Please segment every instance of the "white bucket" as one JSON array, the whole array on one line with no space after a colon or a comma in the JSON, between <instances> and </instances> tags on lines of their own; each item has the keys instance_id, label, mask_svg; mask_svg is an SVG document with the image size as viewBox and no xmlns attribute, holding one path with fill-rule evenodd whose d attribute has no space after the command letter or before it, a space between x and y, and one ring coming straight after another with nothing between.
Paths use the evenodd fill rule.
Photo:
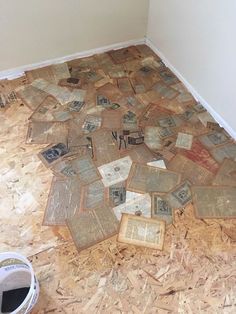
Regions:
<instances>
[{"instance_id":1,"label":"white bucket","mask_svg":"<svg viewBox=\"0 0 236 314\"><path fill-rule=\"evenodd\" d=\"M29 287L29 291L21 305L12 312L12 314L28 314L32 310L38 299L39 293L39 286L38 281L34 274L33 269L30 262L23 256L19 254L10 252L0 253L0 314L2 314L1 310L2 300L3 291L5 291L22 288L23 287Z\"/></svg>"}]
</instances>

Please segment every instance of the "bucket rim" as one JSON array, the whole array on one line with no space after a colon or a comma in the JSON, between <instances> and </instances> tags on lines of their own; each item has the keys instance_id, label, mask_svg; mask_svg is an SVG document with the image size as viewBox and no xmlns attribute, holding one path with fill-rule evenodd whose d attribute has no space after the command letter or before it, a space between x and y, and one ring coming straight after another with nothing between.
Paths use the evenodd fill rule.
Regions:
<instances>
[{"instance_id":1,"label":"bucket rim","mask_svg":"<svg viewBox=\"0 0 236 314\"><path fill-rule=\"evenodd\" d=\"M27 295L24 300L19 307L12 312L10 313L13 314L17 314L18 312L18 311L22 310L32 298L34 290L35 290L34 285L35 277L34 273L33 268L29 260L24 256L18 253L12 252L4 252L0 253L0 262L7 259L12 258L18 259L28 266L30 271L31 277L30 289L29 290ZM27 308L26 313L28 309L29 308Z\"/></svg>"}]
</instances>

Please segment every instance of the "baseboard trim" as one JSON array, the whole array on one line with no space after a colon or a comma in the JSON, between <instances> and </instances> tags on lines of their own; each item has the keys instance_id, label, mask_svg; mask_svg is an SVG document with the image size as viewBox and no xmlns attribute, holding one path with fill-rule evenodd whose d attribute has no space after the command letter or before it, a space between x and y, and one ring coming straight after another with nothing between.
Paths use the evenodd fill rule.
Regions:
<instances>
[{"instance_id":1,"label":"baseboard trim","mask_svg":"<svg viewBox=\"0 0 236 314\"><path fill-rule=\"evenodd\" d=\"M13 79L21 76L24 75L24 72L27 71L46 66L54 64L66 62L77 58L87 57L96 54L102 53L110 50L124 48L129 46L141 44L145 44L146 41L144 37L140 39L130 40L129 41L121 42L101 47L88 50L61 57L48 60L40 62L22 66L12 69L1 71L0 72L0 79Z\"/></svg>"},{"instance_id":2,"label":"baseboard trim","mask_svg":"<svg viewBox=\"0 0 236 314\"><path fill-rule=\"evenodd\" d=\"M217 113L212 107L196 90L184 77L175 67L166 57L156 46L150 39L146 39L146 45L147 45L161 58L164 63L179 79L185 86L197 101L199 101L205 108L221 126L231 135L234 140L236 140L236 131L234 131L230 125L222 118L222 116Z\"/></svg>"}]
</instances>

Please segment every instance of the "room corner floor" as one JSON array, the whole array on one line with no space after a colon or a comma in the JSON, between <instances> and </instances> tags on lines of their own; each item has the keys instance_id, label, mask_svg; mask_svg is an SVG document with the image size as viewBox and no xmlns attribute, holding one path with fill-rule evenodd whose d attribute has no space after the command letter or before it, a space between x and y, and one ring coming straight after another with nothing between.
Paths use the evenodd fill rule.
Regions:
<instances>
[{"instance_id":1,"label":"room corner floor","mask_svg":"<svg viewBox=\"0 0 236 314\"><path fill-rule=\"evenodd\" d=\"M134 246L117 242L115 236L78 253L76 247L66 226L42 226L53 174L39 159L37 154L45 148L46 144L27 145L29 118L34 110L19 99L0 111L1 125L0 169L1 177L0 193L1 222L0 231L1 251L16 251L30 258L40 285L40 296L33 313L189 313L235 313L236 299L236 219L213 219L218 215L217 210L211 219L204 218L199 210L200 217L196 219L196 209L191 202L186 205L174 210L173 221L166 229L163 251ZM164 159L168 169L174 167L171 163L177 155L195 162L196 168L200 166L204 170L198 178L194 168L188 170L184 169L182 174L185 179L194 181L193 185L222 186L226 184L216 184L226 178L216 177L223 162L222 155L233 161L236 156L226 155L226 147L234 144L233 140L200 108L178 80L146 46L131 47L127 56L122 53L113 55L114 61L108 54L67 62L73 77L80 77L82 68L83 78L81 87L93 94L95 85L97 90L110 83L118 87L124 96L135 95L142 106L136 112L140 122L146 109L154 110L143 121L143 129L152 125L152 118L159 121L158 127L173 130L172 135L161 140L159 149L151 145L157 144L151 135L146 143L154 154ZM10 83L17 89L37 76L45 78L43 73L31 71L23 78ZM226 138L226 142L212 144L203 136L216 131L223 134L219 140ZM176 141L179 133L193 135L192 139L180 138L180 145L176 148ZM112 91L103 89L108 98L121 99ZM89 98L88 103L92 105L88 110L94 114L95 103ZM87 75L92 68L100 79ZM97 167L104 163L99 160L95 160ZM62 78L62 83L75 84L72 82L65 82ZM123 147L122 154L128 154ZM137 149L135 145L128 150ZM181 145L191 146L184 149ZM105 119L108 126L110 119ZM132 157L141 159L145 156ZM167 116L172 118L163 121ZM47 78L51 79L51 71ZM234 186L231 179L229 185ZM175 125L171 126L170 119Z\"/></svg>"}]
</instances>

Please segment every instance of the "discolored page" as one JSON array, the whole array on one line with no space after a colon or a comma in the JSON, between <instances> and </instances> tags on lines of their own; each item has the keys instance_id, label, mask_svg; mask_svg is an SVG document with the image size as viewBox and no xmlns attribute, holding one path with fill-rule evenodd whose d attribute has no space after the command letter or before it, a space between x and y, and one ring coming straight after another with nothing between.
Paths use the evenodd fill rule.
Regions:
<instances>
[{"instance_id":1,"label":"discolored page","mask_svg":"<svg viewBox=\"0 0 236 314\"><path fill-rule=\"evenodd\" d=\"M154 249L161 250L163 249L164 242L165 228L165 222L161 220L139 217L135 215L123 214L121 221L120 228L117 240L120 242L141 246Z\"/></svg>"},{"instance_id":2,"label":"discolored page","mask_svg":"<svg viewBox=\"0 0 236 314\"><path fill-rule=\"evenodd\" d=\"M102 119L101 117L93 115L87 115L82 126L82 129L85 134L91 133L91 132L95 131L101 127Z\"/></svg>"},{"instance_id":3,"label":"discolored page","mask_svg":"<svg viewBox=\"0 0 236 314\"><path fill-rule=\"evenodd\" d=\"M190 150L180 150L181 155L183 155L197 164L213 173L214 174L216 173L219 167L218 163L216 161L212 156L208 150L198 141L194 140L192 144L192 146ZM235 150L235 158L236 156L236 148ZM222 162L224 158L225 157L223 157Z\"/></svg>"},{"instance_id":4,"label":"discolored page","mask_svg":"<svg viewBox=\"0 0 236 314\"><path fill-rule=\"evenodd\" d=\"M205 110L201 111L201 109L199 114L198 112L198 118L205 127L207 127L207 123L210 122L216 123L214 122L216 122L212 116ZM198 106L199 107L194 107L198 110L196 111L199 112L199 108L202 108Z\"/></svg>"},{"instance_id":5,"label":"discolored page","mask_svg":"<svg viewBox=\"0 0 236 314\"><path fill-rule=\"evenodd\" d=\"M63 108L59 102L53 97L52 96L48 96L43 102L33 113L30 117L29 119L33 121L37 121L41 122L45 121L46 122L63 122L68 120L72 118L72 116L68 108Z\"/></svg>"},{"instance_id":6,"label":"discolored page","mask_svg":"<svg viewBox=\"0 0 236 314\"><path fill-rule=\"evenodd\" d=\"M157 126L157 119L163 116L172 115L173 113L173 112L167 109L162 107L161 105L160 105L153 104L149 105L140 119L140 125L143 126Z\"/></svg>"},{"instance_id":7,"label":"discolored page","mask_svg":"<svg viewBox=\"0 0 236 314\"><path fill-rule=\"evenodd\" d=\"M33 86L29 85L25 85L20 87L16 90L17 94L17 95L22 101L24 103L32 110L34 110L38 108L42 103L49 95L48 93Z\"/></svg>"},{"instance_id":8,"label":"discolored page","mask_svg":"<svg viewBox=\"0 0 236 314\"><path fill-rule=\"evenodd\" d=\"M115 50L112 50L107 53L110 55L114 62L118 64L126 62L134 59L135 58L132 52L131 47L126 47L128 48L123 48Z\"/></svg>"},{"instance_id":9,"label":"discolored page","mask_svg":"<svg viewBox=\"0 0 236 314\"><path fill-rule=\"evenodd\" d=\"M76 101L84 101L86 91L78 89L72 91L72 92L67 89L67 88L56 85L57 84L50 83L43 79L38 79L34 81L33 81L31 85L37 88L46 92L54 97L63 105L64 105L69 102Z\"/></svg>"},{"instance_id":10,"label":"discolored page","mask_svg":"<svg viewBox=\"0 0 236 314\"><path fill-rule=\"evenodd\" d=\"M161 78L165 83L165 84L170 85L171 85L175 84L179 82L178 78L167 68L159 72L159 74Z\"/></svg>"},{"instance_id":11,"label":"discolored page","mask_svg":"<svg viewBox=\"0 0 236 314\"><path fill-rule=\"evenodd\" d=\"M231 140L229 135L224 131L218 132L219 131L216 131L209 133L201 136L200 135L199 140L205 147L210 148L214 148L221 145L225 144Z\"/></svg>"},{"instance_id":12,"label":"discolored page","mask_svg":"<svg viewBox=\"0 0 236 314\"><path fill-rule=\"evenodd\" d=\"M132 94L126 96L126 106L128 109L130 111L135 113L137 117L141 117L144 112L146 109L147 105L138 99L138 97L137 97Z\"/></svg>"},{"instance_id":13,"label":"discolored page","mask_svg":"<svg viewBox=\"0 0 236 314\"><path fill-rule=\"evenodd\" d=\"M157 150L162 148L162 141L160 135L160 131L158 127L146 126L145 128L144 141L145 143L148 147L149 148L153 150Z\"/></svg>"},{"instance_id":14,"label":"discolored page","mask_svg":"<svg viewBox=\"0 0 236 314\"><path fill-rule=\"evenodd\" d=\"M123 65L123 64L118 65L116 64L117 65L113 65L107 70L109 71L107 71L110 78L114 79L127 77L127 74Z\"/></svg>"},{"instance_id":15,"label":"discolored page","mask_svg":"<svg viewBox=\"0 0 236 314\"><path fill-rule=\"evenodd\" d=\"M116 100L123 96L121 92L118 88L118 87L110 83L108 83L97 89L98 95L102 95L106 97L110 100L115 102Z\"/></svg>"},{"instance_id":16,"label":"discolored page","mask_svg":"<svg viewBox=\"0 0 236 314\"><path fill-rule=\"evenodd\" d=\"M26 139L26 143L31 144L49 144L58 143L59 141L65 143L67 142L68 134L68 128L66 124L62 122L42 122L30 121L28 126L28 130Z\"/></svg>"},{"instance_id":17,"label":"discolored page","mask_svg":"<svg viewBox=\"0 0 236 314\"><path fill-rule=\"evenodd\" d=\"M67 178L78 177L82 185L84 185L89 184L98 180L101 178L90 156L87 155L71 158L67 160L63 160L54 165L52 169L54 173L62 176Z\"/></svg>"},{"instance_id":18,"label":"discolored page","mask_svg":"<svg viewBox=\"0 0 236 314\"><path fill-rule=\"evenodd\" d=\"M203 219L210 218L208 219L217 218L223 218L221 219L230 218L236 218L236 187L216 186L193 186L192 189L193 202L195 210L196 217Z\"/></svg>"},{"instance_id":19,"label":"discolored page","mask_svg":"<svg viewBox=\"0 0 236 314\"><path fill-rule=\"evenodd\" d=\"M34 80L39 79L44 79L49 82L57 84L60 79L62 79L70 77L70 73L68 67L66 63L59 63L61 64L57 64L40 68L38 68L34 70L28 71L25 72L28 80L31 84Z\"/></svg>"},{"instance_id":20,"label":"discolored page","mask_svg":"<svg viewBox=\"0 0 236 314\"><path fill-rule=\"evenodd\" d=\"M151 218L151 198L149 194L143 194L127 191L128 196L126 202L117 206L113 208L113 211L119 221L120 220L123 213L134 214L138 216L143 216L149 218ZM128 197L131 192L133 195L132 197Z\"/></svg>"},{"instance_id":21,"label":"discolored page","mask_svg":"<svg viewBox=\"0 0 236 314\"><path fill-rule=\"evenodd\" d=\"M81 88L83 80L79 78L69 77L70 78L66 78L60 79L60 80L58 84L63 87L72 88Z\"/></svg>"},{"instance_id":22,"label":"discolored page","mask_svg":"<svg viewBox=\"0 0 236 314\"><path fill-rule=\"evenodd\" d=\"M49 82L53 83L57 83L55 80L55 79L52 66L45 66L47 67L38 68L33 70L27 71L25 72L28 82L32 83L34 80L39 79L44 79Z\"/></svg>"},{"instance_id":23,"label":"discolored page","mask_svg":"<svg viewBox=\"0 0 236 314\"><path fill-rule=\"evenodd\" d=\"M81 194L81 188L80 183L77 179L69 180L60 180L54 176L51 186L43 221L43 225L53 226L54 225L65 225L65 219L70 218L68 217L74 216L75 212L80 210Z\"/></svg>"},{"instance_id":24,"label":"discolored page","mask_svg":"<svg viewBox=\"0 0 236 314\"><path fill-rule=\"evenodd\" d=\"M102 177L102 181L105 187L107 187L118 183L126 180L129 174L132 163L132 159L128 156L114 161L110 163L102 165L103 166L98 167L98 171L99 171Z\"/></svg>"},{"instance_id":25,"label":"discolored page","mask_svg":"<svg viewBox=\"0 0 236 314\"><path fill-rule=\"evenodd\" d=\"M165 197L165 194L153 193L152 196L151 216L154 219L160 219L165 221L167 225L168 224L171 224L173 221L173 209L168 202Z\"/></svg>"},{"instance_id":26,"label":"discolored page","mask_svg":"<svg viewBox=\"0 0 236 314\"><path fill-rule=\"evenodd\" d=\"M106 129L113 130L117 130L121 129L121 118L122 112L119 110L114 110L110 109L112 110L105 110L103 111L101 117L102 115L102 127Z\"/></svg>"},{"instance_id":27,"label":"discolored page","mask_svg":"<svg viewBox=\"0 0 236 314\"><path fill-rule=\"evenodd\" d=\"M192 184L199 185L206 185L211 183L214 176L210 171L202 167L196 163L185 157L179 154L178 154L168 163L167 168L173 171L175 171L179 172L182 176L182 180L189 180Z\"/></svg>"},{"instance_id":28,"label":"discolored page","mask_svg":"<svg viewBox=\"0 0 236 314\"><path fill-rule=\"evenodd\" d=\"M95 132L91 134L94 150L94 156L96 165L99 166L106 164L119 158L120 157L120 153L118 149L118 146L110 131L101 129L101 130Z\"/></svg>"},{"instance_id":29,"label":"discolored page","mask_svg":"<svg viewBox=\"0 0 236 314\"><path fill-rule=\"evenodd\" d=\"M125 181L116 184L109 187L109 202L110 206L118 206L126 202L126 186Z\"/></svg>"},{"instance_id":30,"label":"discolored page","mask_svg":"<svg viewBox=\"0 0 236 314\"><path fill-rule=\"evenodd\" d=\"M174 98L180 94L175 90L172 88L161 82L157 82L153 87L153 91L154 90L159 94L161 98L165 99L169 99L169 100Z\"/></svg>"},{"instance_id":31,"label":"discolored page","mask_svg":"<svg viewBox=\"0 0 236 314\"><path fill-rule=\"evenodd\" d=\"M128 111L123 115L122 120L122 129L125 130L136 130L138 127L138 123L137 116L134 112L130 111Z\"/></svg>"},{"instance_id":32,"label":"discolored page","mask_svg":"<svg viewBox=\"0 0 236 314\"><path fill-rule=\"evenodd\" d=\"M192 201L191 187L192 183L187 180L186 180L176 187L166 195L166 199L168 203L169 203L171 207L176 209L185 207L188 204Z\"/></svg>"},{"instance_id":33,"label":"discolored page","mask_svg":"<svg viewBox=\"0 0 236 314\"><path fill-rule=\"evenodd\" d=\"M118 230L118 221L112 211L109 207L104 206L82 212L75 216L67 219L67 225L69 229L73 239L76 246L79 251L92 246L116 234Z\"/></svg>"},{"instance_id":34,"label":"discolored page","mask_svg":"<svg viewBox=\"0 0 236 314\"><path fill-rule=\"evenodd\" d=\"M103 184L101 180L99 180L84 186L82 186L82 209L84 210L88 210L96 208L100 206L103 206L107 200L107 193L106 189Z\"/></svg>"},{"instance_id":35,"label":"discolored page","mask_svg":"<svg viewBox=\"0 0 236 314\"><path fill-rule=\"evenodd\" d=\"M228 159L224 159L224 160L219 169L213 181L213 185L219 185L232 186L236 186L236 162L232 160Z\"/></svg>"},{"instance_id":36,"label":"discolored page","mask_svg":"<svg viewBox=\"0 0 236 314\"><path fill-rule=\"evenodd\" d=\"M127 189L136 192L141 193L156 192L165 193L171 190L180 183L180 179L181 177L179 173L150 166L134 163L132 166L129 177L127 183Z\"/></svg>"},{"instance_id":37,"label":"discolored page","mask_svg":"<svg viewBox=\"0 0 236 314\"><path fill-rule=\"evenodd\" d=\"M145 144L134 146L133 147L127 150L122 151L121 153L121 157L128 156L132 159L133 162L141 163L145 163L150 162L156 159L156 155L150 150L149 151L148 147Z\"/></svg>"},{"instance_id":38,"label":"discolored page","mask_svg":"<svg viewBox=\"0 0 236 314\"><path fill-rule=\"evenodd\" d=\"M65 143L59 143L55 145L51 145L45 148L41 151L39 152L38 156L43 163L46 167L50 167L59 161L64 157L70 154L70 151Z\"/></svg>"},{"instance_id":39,"label":"discolored page","mask_svg":"<svg viewBox=\"0 0 236 314\"><path fill-rule=\"evenodd\" d=\"M218 147L211 150L210 151L211 155L213 156L216 161L220 163L223 162L224 158L228 158L234 160L236 159L236 144L234 143L229 143L229 144Z\"/></svg>"},{"instance_id":40,"label":"discolored page","mask_svg":"<svg viewBox=\"0 0 236 314\"><path fill-rule=\"evenodd\" d=\"M123 92L121 93L132 93L133 91L132 84L131 86L130 82L128 78L118 78L117 80L119 89Z\"/></svg>"},{"instance_id":41,"label":"discolored page","mask_svg":"<svg viewBox=\"0 0 236 314\"><path fill-rule=\"evenodd\" d=\"M179 148L181 148L189 150L191 149L193 140L193 136L190 134L183 133L179 132L178 135L177 139L176 144L175 146Z\"/></svg>"}]
</instances>

